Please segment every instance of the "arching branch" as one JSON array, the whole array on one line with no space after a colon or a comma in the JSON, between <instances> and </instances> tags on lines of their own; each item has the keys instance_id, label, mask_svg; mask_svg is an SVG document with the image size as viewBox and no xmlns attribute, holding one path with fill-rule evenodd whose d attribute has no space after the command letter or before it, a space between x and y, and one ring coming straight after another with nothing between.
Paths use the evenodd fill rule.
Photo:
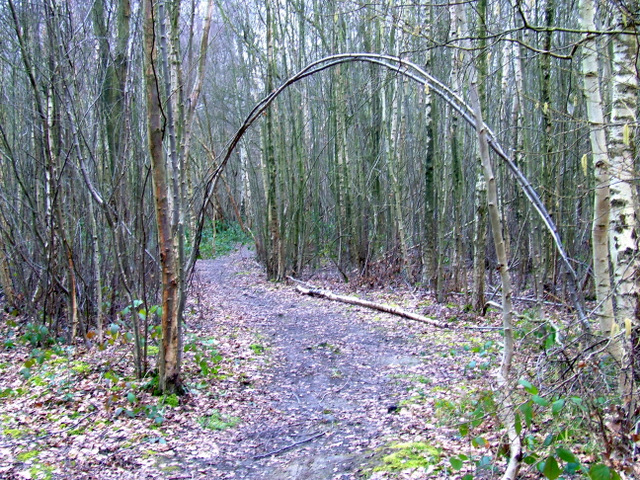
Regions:
<instances>
[{"instance_id":1,"label":"arching branch","mask_svg":"<svg viewBox=\"0 0 640 480\"><path fill-rule=\"evenodd\" d=\"M475 130L476 125L473 109L458 95L443 83L419 66L407 60L389 55L369 53L346 53L325 57L310 64L288 79L258 103L248 115L243 123L227 146L220 162L208 174L204 182L198 218L197 232L194 236L194 246L187 267L187 273L192 272L198 249L205 216L205 207L216 186L217 179L229 160L233 151L244 134L259 117L282 92L291 85L310 76L340 64L356 62L375 64L396 72L433 91L446 102ZM539 196L529 181L500 145L494 133L485 122L484 127L489 145L498 157L504 162L515 178L527 198L536 211L551 235L557 251L561 258L570 279L570 289L572 300L583 326L587 328L582 302L577 289L578 281L576 273L565 250L556 226Z\"/></svg>"}]
</instances>

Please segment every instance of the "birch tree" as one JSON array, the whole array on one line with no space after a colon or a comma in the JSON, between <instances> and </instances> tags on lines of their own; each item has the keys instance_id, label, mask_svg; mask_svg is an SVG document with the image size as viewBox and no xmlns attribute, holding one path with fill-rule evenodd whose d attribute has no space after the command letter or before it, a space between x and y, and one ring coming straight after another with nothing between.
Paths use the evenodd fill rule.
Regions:
<instances>
[{"instance_id":1,"label":"birch tree","mask_svg":"<svg viewBox=\"0 0 640 480\"><path fill-rule=\"evenodd\" d=\"M620 6L614 9L613 26L619 33L613 35L612 98L611 124L609 128L609 151L611 179L610 196L611 207L610 228L610 242L617 323L624 327L628 337L637 326L637 318L640 287L640 262L638 246L638 220L635 215L637 198L634 181L635 171L634 132L637 128L638 94L637 60L639 51L638 37L632 14L638 12L624 12ZM623 387L626 402L632 402L632 384L631 361L638 348L632 344L638 341L634 334L623 364Z\"/></svg>"},{"instance_id":2,"label":"birch tree","mask_svg":"<svg viewBox=\"0 0 640 480\"><path fill-rule=\"evenodd\" d=\"M595 292L598 305L598 314L601 334L608 339L614 329L614 315L611 291L609 244L610 192L609 158L606 141L604 113L600 84L598 53L596 37L590 36L585 39L582 48L582 73L587 114L589 125L589 135L595 175L594 214L592 229L592 242ZM587 31L595 31L595 8L593 0L580 0L580 15L582 28ZM617 341L613 338L609 350L617 361L621 361L621 352Z\"/></svg>"}]
</instances>

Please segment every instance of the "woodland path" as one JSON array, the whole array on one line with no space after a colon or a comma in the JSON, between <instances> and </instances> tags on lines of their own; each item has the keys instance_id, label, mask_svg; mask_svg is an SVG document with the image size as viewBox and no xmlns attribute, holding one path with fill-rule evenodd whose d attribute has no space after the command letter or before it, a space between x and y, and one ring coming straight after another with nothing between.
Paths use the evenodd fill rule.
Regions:
<instances>
[{"instance_id":1,"label":"woodland path","mask_svg":"<svg viewBox=\"0 0 640 480\"><path fill-rule=\"evenodd\" d=\"M488 339L487 334L461 329L445 330L371 310L301 295L290 285L269 282L250 250L244 248L224 257L199 262L186 309L184 375L189 392L183 397L153 397L148 379L134 380L131 344L119 335L101 349L89 346L50 351L25 379L20 372L35 350L13 335L8 321L0 338L16 338L16 344L0 350L0 479L103 480L179 480L184 479L309 480L461 478L447 475L448 457L463 452L472 455L468 439L460 439L454 426L469 406L469 395L485 389L487 370L468 365L488 361L472 351ZM320 287L385 303L399 303L411 310L461 326L473 320L457 306L436 304L425 294L407 290L396 292L345 285L324 271L309 279ZM442 454L408 470L398 459L397 472L373 471L393 450L393 444L432 445Z\"/></svg>"},{"instance_id":2,"label":"woodland path","mask_svg":"<svg viewBox=\"0 0 640 480\"><path fill-rule=\"evenodd\" d=\"M280 479L356 479L371 469L392 438L400 438L402 432L420 433L425 427L424 418L414 425L415 417L396 407L410 396L407 380L417 376L445 381L455 368L440 353L449 347L432 344L433 328L345 305L299 295L290 287L267 282L248 249L242 249L233 254L218 259L199 262L196 275L196 296L210 305L199 328L216 330L216 322L223 317L252 329L265 345L274 361L252 380L237 411L243 422L233 430L215 433L215 455L198 466L200 478ZM213 315L213 324L205 318Z\"/></svg>"}]
</instances>

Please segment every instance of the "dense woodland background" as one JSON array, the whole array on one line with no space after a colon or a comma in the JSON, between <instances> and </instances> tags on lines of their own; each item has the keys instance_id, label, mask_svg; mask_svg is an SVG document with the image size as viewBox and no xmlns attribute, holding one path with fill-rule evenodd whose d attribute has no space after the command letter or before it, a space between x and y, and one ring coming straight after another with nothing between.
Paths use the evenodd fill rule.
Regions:
<instances>
[{"instance_id":1,"label":"dense woodland background","mask_svg":"<svg viewBox=\"0 0 640 480\"><path fill-rule=\"evenodd\" d=\"M412 60L465 97L476 69L486 120L537 190L556 223L587 296L594 292L590 272L594 179L580 69L580 47L587 36L581 32L577 2L465 2L453 5L338 2L216 2L207 46L200 44L206 6L203 2L165 2L165 29L168 93L175 102L170 148L179 159L170 175L180 190L186 215L185 238L191 241L205 181L216 164L216 159L254 105L288 76L325 55L347 52L381 52ZM496 283L493 248L486 248L486 224L474 136L444 102L395 73L370 65L343 65L300 82L281 95L259 124L245 134L207 207L208 233L212 222L239 221L254 234L259 256L274 279L331 261L346 275L382 279L400 273L406 280L435 290L443 300L449 292L469 292L474 259L479 259L491 285ZM138 2L10 2L2 8L3 49L2 60L2 281L6 302L67 329L65 318L76 316L83 331L135 298L155 303L160 286L142 81L142 11ZM516 289L562 297L564 278L550 239L503 167L496 167ZM606 34L619 14L630 16L631 3L603 2L598 9L596 35L604 110L609 119L612 93L612 35ZM189 104L193 90L201 90L198 106Z\"/></svg>"},{"instance_id":2,"label":"dense woodland background","mask_svg":"<svg viewBox=\"0 0 640 480\"><path fill-rule=\"evenodd\" d=\"M195 257L208 254L214 234L239 227L254 238L257 255L273 280L330 265L346 280L377 285L395 280L433 291L441 303L452 299L481 313L501 284L490 232L476 136L444 100L399 73L366 63L342 64L309 77L286 89L242 137L223 171L216 170L230 140L255 105L295 72L324 56L349 52L371 52L396 56L419 65L467 100L471 83L477 83L484 120L539 195L555 223L578 279L577 291L588 300L598 300L601 310L586 311L593 328L609 298L616 325L601 323L605 336L622 332L633 338L637 323L637 244L638 32L640 18L636 1L474 0L459 2L382 2L295 0L163 0L152 3L127 0L59 1L2 0L0 10L0 281L7 310L25 315L67 341L98 335L128 306L145 306L145 316L132 316L134 336L147 339L161 312L163 285L159 239L158 179L164 178L178 286L184 292ZM543 224L504 165L496 161L494 168L515 297L528 297L531 314L546 301L569 303L567 272ZM164 168L159 177L147 131L152 118L156 118ZM619 354L610 352L627 370L620 390L629 394L634 340ZM146 368L146 341L139 341L136 355L140 375ZM147 95L155 84L159 98L155 112ZM603 137L610 156L596 148ZM561 329L570 332L576 324L568 319ZM178 293L177 310L184 306L184 293ZM592 115L598 105L602 118Z\"/></svg>"}]
</instances>

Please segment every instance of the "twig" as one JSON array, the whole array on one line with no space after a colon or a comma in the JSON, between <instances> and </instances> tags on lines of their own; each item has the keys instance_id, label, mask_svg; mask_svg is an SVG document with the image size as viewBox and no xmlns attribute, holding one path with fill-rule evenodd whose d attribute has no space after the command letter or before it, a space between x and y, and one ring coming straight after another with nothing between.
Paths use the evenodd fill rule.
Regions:
<instances>
[{"instance_id":1,"label":"twig","mask_svg":"<svg viewBox=\"0 0 640 480\"><path fill-rule=\"evenodd\" d=\"M258 460L266 458L277 455L297 446L311 441L315 439L325 435L327 432L320 432L307 438L294 443L273 451L264 454L258 455L253 457L253 460Z\"/></svg>"},{"instance_id":2,"label":"twig","mask_svg":"<svg viewBox=\"0 0 640 480\"><path fill-rule=\"evenodd\" d=\"M343 390L350 382L351 381L347 381L345 384L336 390L330 390L324 393L320 399L320 402L323 402L327 395L332 394L330 393L336 394Z\"/></svg>"},{"instance_id":3,"label":"twig","mask_svg":"<svg viewBox=\"0 0 640 480\"><path fill-rule=\"evenodd\" d=\"M534 298L524 297L513 297L513 300L532 303L538 302L538 299ZM567 305L566 303L562 303L545 300L544 299L541 303L545 305L555 306L560 307L566 307Z\"/></svg>"},{"instance_id":4,"label":"twig","mask_svg":"<svg viewBox=\"0 0 640 480\"><path fill-rule=\"evenodd\" d=\"M459 327L454 327L453 326L454 330L460 329L469 330L486 331L490 331L501 330L504 328L500 326L461 326Z\"/></svg>"}]
</instances>

